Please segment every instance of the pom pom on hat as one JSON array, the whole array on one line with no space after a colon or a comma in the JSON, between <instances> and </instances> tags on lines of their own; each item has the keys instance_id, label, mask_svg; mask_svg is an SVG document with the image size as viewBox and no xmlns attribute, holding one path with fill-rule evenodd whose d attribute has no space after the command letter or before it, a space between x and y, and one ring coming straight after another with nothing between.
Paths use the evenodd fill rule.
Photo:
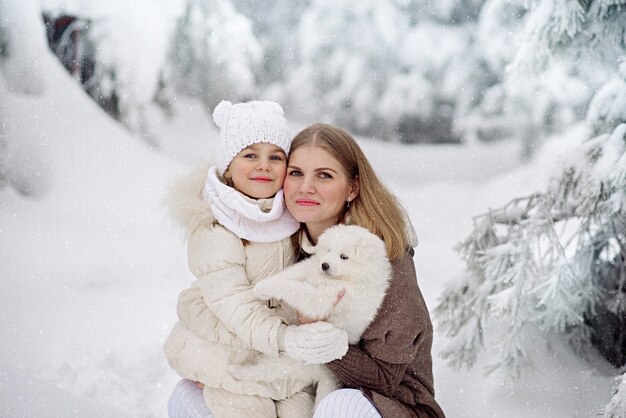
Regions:
<instances>
[{"instance_id":1,"label":"pom pom on hat","mask_svg":"<svg viewBox=\"0 0 626 418\"><path fill-rule=\"evenodd\" d=\"M215 108L213 112L213 120L220 129L220 140L215 154L219 173L223 175L231 161L240 151L253 144L262 142L274 144L284 150L287 155L291 142L287 132L287 125L282 107L278 103L267 101L253 101L234 105L228 101L222 101Z\"/></svg>"},{"instance_id":2,"label":"pom pom on hat","mask_svg":"<svg viewBox=\"0 0 626 418\"><path fill-rule=\"evenodd\" d=\"M221 128L224 126L229 113L231 106L232 108L232 103L229 101L221 101L215 108L213 112L213 119L217 126Z\"/></svg>"}]
</instances>

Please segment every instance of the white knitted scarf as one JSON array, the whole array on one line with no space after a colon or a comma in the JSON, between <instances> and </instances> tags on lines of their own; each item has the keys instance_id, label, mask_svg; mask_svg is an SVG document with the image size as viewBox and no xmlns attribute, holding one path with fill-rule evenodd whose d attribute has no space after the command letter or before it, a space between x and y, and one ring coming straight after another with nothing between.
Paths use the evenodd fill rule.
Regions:
<instances>
[{"instance_id":1,"label":"white knitted scarf","mask_svg":"<svg viewBox=\"0 0 626 418\"><path fill-rule=\"evenodd\" d=\"M223 226L231 231L240 238L255 242L271 242L280 240L290 236L299 229L300 225L285 208L282 188L273 199L252 199L224 184L219 179L217 166L213 166L208 171L203 192L204 198L209 205L216 220ZM270 207L270 211L264 212L263 207Z\"/></svg>"}]
</instances>

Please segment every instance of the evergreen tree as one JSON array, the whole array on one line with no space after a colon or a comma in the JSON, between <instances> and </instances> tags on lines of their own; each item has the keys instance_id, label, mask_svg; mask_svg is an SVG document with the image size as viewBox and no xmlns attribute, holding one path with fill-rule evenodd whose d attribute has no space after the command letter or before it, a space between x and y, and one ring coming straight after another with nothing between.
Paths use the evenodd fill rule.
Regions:
<instances>
[{"instance_id":1,"label":"evergreen tree","mask_svg":"<svg viewBox=\"0 0 626 418\"><path fill-rule=\"evenodd\" d=\"M339 3L328 0L313 1L302 17L299 30L297 63L283 92L281 102L293 104L304 118L315 120L330 120L361 134L378 136L386 139L398 137L407 142L427 142L460 141L453 131L453 123L457 101L466 100L482 89L489 74L472 64L481 62L472 46L473 20L477 14L481 1L448 1L441 4L424 1L351 1ZM467 95L459 94L459 88L468 91Z\"/></svg>"},{"instance_id":2,"label":"evergreen tree","mask_svg":"<svg viewBox=\"0 0 626 418\"><path fill-rule=\"evenodd\" d=\"M579 354L593 347L614 366L626 365L626 64L622 61L613 79L606 81L591 100L587 114L588 138L565 157L543 192L516 199L503 207L475 217L473 231L456 247L466 263L465 273L444 292L434 313L442 328L451 338L451 345L442 353L452 365L472 367L480 351L485 349L483 338L486 332L498 336L498 342L489 349L491 362L486 372L499 371L512 378L519 376L528 360L527 354L528 335L536 330L561 337ZM549 66L549 60L558 55L612 57L625 54L626 2L612 1L538 1L533 3L524 30L528 39L515 57L513 71L538 73ZM610 416L623 416L624 390L622 382L604 413ZM590 45L580 38L592 34L604 34L605 44L592 35ZM523 58L534 48L539 52L538 57Z\"/></svg>"},{"instance_id":3,"label":"evergreen tree","mask_svg":"<svg viewBox=\"0 0 626 418\"><path fill-rule=\"evenodd\" d=\"M310 0L293 1L285 0L269 0L261 2L254 0L233 0L236 9L250 19L253 32L264 50L262 62L255 67L256 78L259 85L263 90L268 90L264 93L272 96L272 91L280 88L296 64L298 43L297 34L301 16L310 4Z\"/></svg>"},{"instance_id":4,"label":"evergreen tree","mask_svg":"<svg viewBox=\"0 0 626 418\"><path fill-rule=\"evenodd\" d=\"M255 98L257 85L255 74L255 69L262 57L263 53L261 46L252 31L252 25L248 18L238 12L228 0L186 0L184 11L177 22L167 63L162 76L162 90L161 95L170 96L180 93L200 99L211 109L224 98L233 101Z\"/></svg>"},{"instance_id":5,"label":"evergreen tree","mask_svg":"<svg viewBox=\"0 0 626 418\"><path fill-rule=\"evenodd\" d=\"M360 133L372 133L375 127L384 125L374 109L376 102L381 96L390 77L388 69L397 63L394 51L407 27L407 18L400 13L394 2L359 1L353 0L338 3L330 0L315 0L302 16L298 38L298 66L291 75L285 98L295 108L300 107L302 115L310 119L332 120L341 125Z\"/></svg>"},{"instance_id":6,"label":"evergreen tree","mask_svg":"<svg viewBox=\"0 0 626 418\"><path fill-rule=\"evenodd\" d=\"M488 69L494 76L493 83L477 94L474 105L457 114L456 128L467 141L477 140L488 141L507 139L514 139L524 144L522 155L530 158L536 145L548 136L583 118L594 91L614 73L616 55L610 54L591 58L585 51L590 46L573 39L597 36L588 29L576 34L570 32L572 39L551 29L543 32L545 37L530 36L529 31L540 17L549 27L558 26L554 21L577 1L545 2L529 2L526 9L523 2L508 2L500 0L487 0L480 13L477 32L477 48L482 54ZM553 7L543 7L543 3L550 3ZM615 51L614 46L607 49ZM587 19L594 19L592 14Z\"/></svg>"},{"instance_id":7,"label":"evergreen tree","mask_svg":"<svg viewBox=\"0 0 626 418\"><path fill-rule=\"evenodd\" d=\"M623 418L626 410L626 373L616 379L618 382L614 391L614 393L608 405L604 408L603 415L608 418Z\"/></svg>"}]
</instances>

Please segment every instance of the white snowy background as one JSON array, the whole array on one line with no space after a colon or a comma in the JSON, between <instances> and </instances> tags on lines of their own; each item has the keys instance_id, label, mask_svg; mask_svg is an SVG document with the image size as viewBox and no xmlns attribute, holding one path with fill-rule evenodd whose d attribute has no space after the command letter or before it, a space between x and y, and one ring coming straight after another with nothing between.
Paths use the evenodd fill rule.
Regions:
<instances>
[{"instance_id":1,"label":"white snowy background","mask_svg":"<svg viewBox=\"0 0 626 418\"><path fill-rule=\"evenodd\" d=\"M0 150L11 159L12 181L31 189L29 197L6 185L0 191L0 417L100 416L165 417L167 399L178 377L167 367L161 346L175 320L175 305L178 292L193 280L187 269L184 238L169 220L161 202L170 181L210 155L210 146L218 134L202 101L181 97L174 101L171 120L148 105L143 112L159 145L158 149L107 115L85 93L38 37L38 9L27 2L12 15L32 35L19 38L25 56L6 62L0 81L0 115L3 135L10 139L9 146ZM521 143L512 141L487 145L475 141L464 145L404 145L359 137L359 141L375 168L405 204L420 236L415 258L419 283L429 307L434 307L445 286L464 266L452 248L471 228L472 216L542 188L563 154L584 139L584 129L578 124L547 139L531 161L519 160ZM581 417L597 416L610 399L617 372L600 358L580 359L559 340L540 335L529 355L532 365L517 383L482 374L483 358L470 370L453 371L438 355L447 342L436 327L433 354L436 397L449 417ZM157 37L146 43L145 54L154 58L162 41ZM154 80L147 64L145 76L127 81L132 84ZM290 117L292 134L306 124ZM147 33L160 23L157 15L146 24ZM142 14L139 1L135 13Z\"/></svg>"}]
</instances>

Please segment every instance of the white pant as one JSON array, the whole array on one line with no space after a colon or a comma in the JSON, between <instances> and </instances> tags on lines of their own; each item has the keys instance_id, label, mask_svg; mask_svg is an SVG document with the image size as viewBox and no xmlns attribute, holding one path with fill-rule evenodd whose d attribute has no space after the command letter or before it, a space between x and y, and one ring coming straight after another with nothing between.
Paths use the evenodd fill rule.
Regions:
<instances>
[{"instance_id":1,"label":"white pant","mask_svg":"<svg viewBox=\"0 0 626 418\"><path fill-rule=\"evenodd\" d=\"M353 389L340 389L332 392L323 398L315 410L313 418L382 418L374 404L359 390Z\"/></svg>"},{"instance_id":2,"label":"white pant","mask_svg":"<svg viewBox=\"0 0 626 418\"><path fill-rule=\"evenodd\" d=\"M194 382L183 378L175 387L168 401L168 416L171 418L213 418L213 416L207 407L204 399L202 389Z\"/></svg>"},{"instance_id":3,"label":"white pant","mask_svg":"<svg viewBox=\"0 0 626 418\"><path fill-rule=\"evenodd\" d=\"M215 418L215 416L252 418L254 416L290 418L310 418L313 407L313 396L305 391L298 392L289 398L279 401L274 401L256 396L239 395L219 389L207 388L203 390L194 382L183 378L175 387L168 402L168 414L170 418ZM206 400L210 400L211 410L207 407Z\"/></svg>"}]
</instances>

